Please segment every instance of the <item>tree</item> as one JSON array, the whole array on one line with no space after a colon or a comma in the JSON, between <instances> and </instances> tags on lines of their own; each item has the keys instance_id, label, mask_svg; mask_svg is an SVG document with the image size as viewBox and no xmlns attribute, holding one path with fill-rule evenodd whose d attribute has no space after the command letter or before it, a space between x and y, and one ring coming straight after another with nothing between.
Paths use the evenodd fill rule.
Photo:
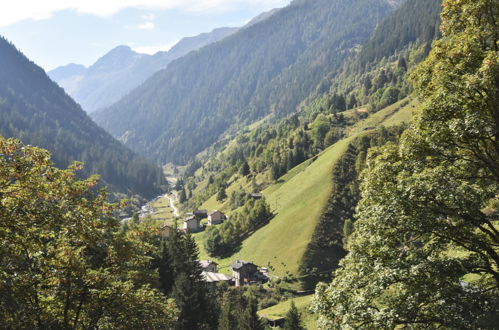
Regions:
<instances>
[{"instance_id":1,"label":"tree","mask_svg":"<svg viewBox=\"0 0 499 330\"><path fill-rule=\"evenodd\" d=\"M159 258L158 265L158 269L160 276L159 282L165 294L172 295L179 310L179 319L174 327L177 329L207 329L216 327L218 319L218 307L215 300L211 295L202 276L202 269L199 263L199 255L197 246L195 241L191 235L182 235L173 230L171 235L163 244Z\"/></svg>"},{"instance_id":2,"label":"tree","mask_svg":"<svg viewBox=\"0 0 499 330\"><path fill-rule=\"evenodd\" d=\"M397 65L397 67L405 71L407 71L407 63L405 59L401 54L399 57L399 59Z\"/></svg>"},{"instance_id":3,"label":"tree","mask_svg":"<svg viewBox=\"0 0 499 330\"><path fill-rule=\"evenodd\" d=\"M248 163L245 159L241 166L240 170L240 174L245 177L246 176L250 174L250 168Z\"/></svg>"},{"instance_id":4,"label":"tree","mask_svg":"<svg viewBox=\"0 0 499 330\"><path fill-rule=\"evenodd\" d=\"M351 219L346 219L343 226L343 239L345 243L346 241L353 231L353 223Z\"/></svg>"},{"instance_id":5,"label":"tree","mask_svg":"<svg viewBox=\"0 0 499 330\"><path fill-rule=\"evenodd\" d=\"M186 192L184 187L182 187L180 193L179 198L179 202L181 203L185 203L187 201L187 197Z\"/></svg>"},{"instance_id":6,"label":"tree","mask_svg":"<svg viewBox=\"0 0 499 330\"><path fill-rule=\"evenodd\" d=\"M258 306L256 298L252 293L247 297L246 306L243 312L241 320L239 321L239 325L238 329L247 330L263 330L264 328L262 322L259 317L257 313L258 309Z\"/></svg>"},{"instance_id":7,"label":"tree","mask_svg":"<svg viewBox=\"0 0 499 330\"><path fill-rule=\"evenodd\" d=\"M237 319L234 314L236 314L234 310L233 300L235 297L234 291L230 290L226 292L223 297L221 312L219 318L219 323L218 330L230 330L237 329Z\"/></svg>"},{"instance_id":8,"label":"tree","mask_svg":"<svg viewBox=\"0 0 499 330\"><path fill-rule=\"evenodd\" d=\"M285 320L284 329L287 330L303 330L305 329L302 324L301 315L296 307L294 301L291 301L291 306L289 310L286 315Z\"/></svg>"},{"instance_id":9,"label":"tree","mask_svg":"<svg viewBox=\"0 0 499 330\"><path fill-rule=\"evenodd\" d=\"M151 288L151 284L157 282L157 277L151 266L151 259L148 253L155 248L147 242L135 238L139 233L135 229L127 231L121 230L119 221L111 217L119 205L108 204L106 191L94 191L99 179L95 176L81 182L76 177L76 173L83 165L76 163L66 170L56 169L51 162L50 155L47 151L29 146L23 146L19 141L0 137L0 240L1 244L0 283L0 317L3 327L43 329L50 328L99 328L130 327L167 328L172 326L176 318L176 309L173 303L157 290Z\"/></svg>"},{"instance_id":10,"label":"tree","mask_svg":"<svg viewBox=\"0 0 499 330\"><path fill-rule=\"evenodd\" d=\"M226 189L224 186L222 186L219 191L216 198L218 200L216 201L222 202L227 198Z\"/></svg>"},{"instance_id":11,"label":"tree","mask_svg":"<svg viewBox=\"0 0 499 330\"><path fill-rule=\"evenodd\" d=\"M329 328L357 327L361 325L368 328L393 328L399 326L426 328L440 327L461 329L470 328L492 328L497 324L499 288L498 223L499 201L497 195L499 188L499 41L498 33L499 2L486 0L446 0L444 4L442 15L443 40L437 41L429 57L412 75L422 100L421 109L415 114L414 123L404 134L399 145L391 144L371 151L367 163L367 170L363 173L362 196L353 233L348 240L347 247L350 253L342 262L342 268L336 271L332 284L319 286L316 293L315 308L322 316L322 326Z\"/></svg>"},{"instance_id":12,"label":"tree","mask_svg":"<svg viewBox=\"0 0 499 330\"><path fill-rule=\"evenodd\" d=\"M138 224L140 223L140 218L138 213L136 212L135 212L132 217L132 219L133 223Z\"/></svg>"}]
</instances>

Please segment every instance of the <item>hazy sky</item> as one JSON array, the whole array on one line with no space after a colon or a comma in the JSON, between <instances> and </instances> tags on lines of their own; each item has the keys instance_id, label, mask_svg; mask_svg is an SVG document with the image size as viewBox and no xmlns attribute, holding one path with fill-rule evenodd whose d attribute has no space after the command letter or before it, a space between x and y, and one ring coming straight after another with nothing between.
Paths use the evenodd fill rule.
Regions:
<instances>
[{"instance_id":1,"label":"hazy sky","mask_svg":"<svg viewBox=\"0 0 499 330\"><path fill-rule=\"evenodd\" d=\"M167 50L183 37L192 36L224 26L242 26L250 19L262 12L289 4L291 0L0 0L0 34L12 42L28 57L47 70L69 63L76 63L90 65L112 48L119 45L127 45L140 52L153 53L159 50Z\"/></svg>"}]
</instances>

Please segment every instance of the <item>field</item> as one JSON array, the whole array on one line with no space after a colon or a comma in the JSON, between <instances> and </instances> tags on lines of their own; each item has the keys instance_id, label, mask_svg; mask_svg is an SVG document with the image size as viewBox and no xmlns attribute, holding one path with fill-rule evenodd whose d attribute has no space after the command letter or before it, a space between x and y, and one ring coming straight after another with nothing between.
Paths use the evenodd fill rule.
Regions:
<instances>
[{"instance_id":1,"label":"field","mask_svg":"<svg viewBox=\"0 0 499 330\"><path fill-rule=\"evenodd\" d=\"M171 208L169 200L165 197L162 197L152 203L152 205L156 211L155 213L151 215L152 220L161 221L162 225L164 223L171 225L173 225L175 221L175 217L173 213L173 209Z\"/></svg>"},{"instance_id":2,"label":"field","mask_svg":"<svg viewBox=\"0 0 499 330\"><path fill-rule=\"evenodd\" d=\"M279 304L259 311L258 315L265 318L273 320L278 319L284 317L290 308L292 300L301 314L301 318L306 329L317 329L317 316L309 311L310 304L313 298L313 295L309 295L307 296L300 297L288 300Z\"/></svg>"}]
</instances>

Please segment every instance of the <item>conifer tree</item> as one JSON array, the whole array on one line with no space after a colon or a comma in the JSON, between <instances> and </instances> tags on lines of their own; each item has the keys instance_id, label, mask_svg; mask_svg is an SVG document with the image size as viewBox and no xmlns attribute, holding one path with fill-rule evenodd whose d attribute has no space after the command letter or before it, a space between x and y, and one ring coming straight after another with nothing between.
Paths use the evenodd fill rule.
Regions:
<instances>
[{"instance_id":1,"label":"conifer tree","mask_svg":"<svg viewBox=\"0 0 499 330\"><path fill-rule=\"evenodd\" d=\"M225 186L222 186L219 191L216 198L218 200L216 201L223 202L227 197L226 190Z\"/></svg>"},{"instance_id":2,"label":"conifer tree","mask_svg":"<svg viewBox=\"0 0 499 330\"><path fill-rule=\"evenodd\" d=\"M241 166L240 170L240 174L245 177L246 176L250 174L250 167L247 161L245 160L244 160Z\"/></svg>"},{"instance_id":3,"label":"conifer tree","mask_svg":"<svg viewBox=\"0 0 499 330\"><path fill-rule=\"evenodd\" d=\"M239 329L244 330L263 330L264 328L262 322L257 314L258 308L256 297L251 293L247 298L246 306L243 312L239 325Z\"/></svg>"},{"instance_id":4,"label":"conifer tree","mask_svg":"<svg viewBox=\"0 0 499 330\"><path fill-rule=\"evenodd\" d=\"M187 201L187 197L186 192L184 187L183 186L180 192L179 199L180 204L181 203L185 203Z\"/></svg>"},{"instance_id":5,"label":"conifer tree","mask_svg":"<svg viewBox=\"0 0 499 330\"><path fill-rule=\"evenodd\" d=\"M219 322L218 329L221 330L230 330L237 329L237 320L234 315L234 305L231 303L234 298L234 294L232 294L232 290L228 290L223 297L221 310L219 318Z\"/></svg>"},{"instance_id":6,"label":"conifer tree","mask_svg":"<svg viewBox=\"0 0 499 330\"><path fill-rule=\"evenodd\" d=\"M287 330L303 330L305 329L302 324L301 315L296 307L294 301L291 301L291 306L289 310L286 315L285 320L284 329Z\"/></svg>"}]
</instances>

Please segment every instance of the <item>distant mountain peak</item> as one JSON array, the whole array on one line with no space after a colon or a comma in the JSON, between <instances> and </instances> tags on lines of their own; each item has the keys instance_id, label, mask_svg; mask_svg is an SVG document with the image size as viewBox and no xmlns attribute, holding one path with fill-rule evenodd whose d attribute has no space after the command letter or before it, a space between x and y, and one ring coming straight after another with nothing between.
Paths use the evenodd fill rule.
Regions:
<instances>
[{"instance_id":1,"label":"distant mountain peak","mask_svg":"<svg viewBox=\"0 0 499 330\"><path fill-rule=\"evenodd\" d=\"M52 80L59 81L64 80L73 77L77 76L81 76L85 74L87 70L87 67L81 64L69 63L69 64L62 66L59 67L51 71L50 72L50 76Z\"/></svg>"},{"instance_id":2,"label":"distant mountain peak","mask_svg":"<svg viewBox=\"0 0 499 330\"><path fill-rule=\"evenodd\" d=\"M136 52L128 46L124 45L117 46L101 57L84 72L78 72L74 73L66 67L60 67L49 72L50 77L57 82L88 112L92 112L116 102L130 91L138 86L155 73L167 67L169 63L193 51L220 40L231 34L236 32L239 28L217 28L211 32L183 39L167 52L161 51L153 55L143 54Z\"/></svg>"}]
</instances>

